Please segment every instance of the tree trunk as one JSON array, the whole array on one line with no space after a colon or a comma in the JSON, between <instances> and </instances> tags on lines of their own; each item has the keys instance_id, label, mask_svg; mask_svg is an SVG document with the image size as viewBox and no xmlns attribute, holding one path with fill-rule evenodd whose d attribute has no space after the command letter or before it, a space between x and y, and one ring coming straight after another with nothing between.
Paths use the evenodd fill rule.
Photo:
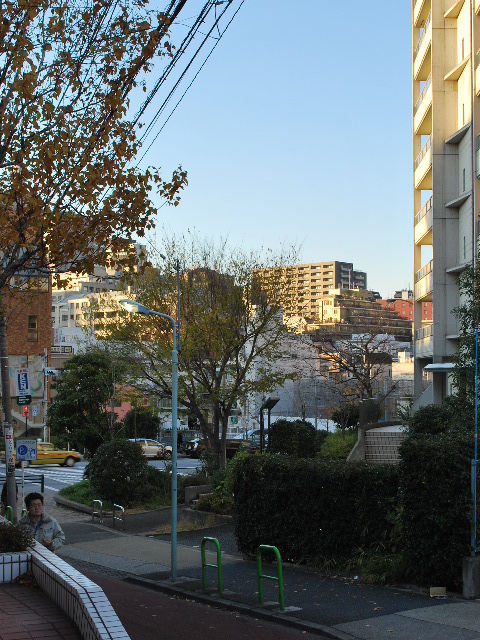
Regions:
<instances>
[{"instance_id":1,"label":"tree trunk","mask_svg":"<svg viewBox=\"0 0 480 640\"><path fill-rule=\"evenodd\" d=\"M221 414L222 426L221 441L219 451L219 468L223 470L226 466L226 434L228 423L228 416L227 419L224 410Z\"/></svg>"},{"instance_id":2,"label":"tree trunk","mask_svg":"<svg viewBox=\"0 0 480 640\"><path fill-rule=\"evenodd\" d=\"M2 395L3 425L3 430L5 446L5 459L6 473L7 495L7 506L12 507L14 523L17 523L17 499L15 473L15 467L13 455L13 433L11 407L9 372L7 337L7 320L4 297L2 295L0 303L0 371Z\"/></svg>"}]
</instances>

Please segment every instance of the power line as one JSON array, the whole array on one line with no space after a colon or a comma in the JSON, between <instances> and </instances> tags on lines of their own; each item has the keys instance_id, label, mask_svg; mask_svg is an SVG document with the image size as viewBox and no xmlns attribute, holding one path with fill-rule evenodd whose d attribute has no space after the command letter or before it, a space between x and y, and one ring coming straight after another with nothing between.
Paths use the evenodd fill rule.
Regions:
<instances>
[{"instance_id":1,"label":"power line","mask_svg":"<svg viewBox=\"0 0 480 640\"><path fill-rule=\"evenodd\" d=\"M136 167L138 166L159 136L188 91L195 81L225 33L245 2L245 0L242 0L239 6L226 26L220 34L215 43L195 75L159 130L150 144L137 162ZM197 55L214 29L225 12L229 7L233 0L228 0L229 4L215 22L211 29L200 45L192 59L173 88L148 126L148 130L141 139L141 143L144 141L156 122L171 98L174 92L183 78Z\"/></svg>"}]
</instances>

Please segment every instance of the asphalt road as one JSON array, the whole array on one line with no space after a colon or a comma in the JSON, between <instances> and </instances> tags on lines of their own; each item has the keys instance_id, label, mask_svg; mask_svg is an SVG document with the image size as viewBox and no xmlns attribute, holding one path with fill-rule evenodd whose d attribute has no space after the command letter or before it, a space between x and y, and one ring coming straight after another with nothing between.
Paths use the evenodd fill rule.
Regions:
<instances>
[{"instance_id":1,"label":"asphalt road","mask_svg":"<svg viewBox=\"0 0 480 640\"><path fill-rule=\"evenodd\" d=\"M74 467L65 467L53 464L47 465L32 465L24 469L24 493L26 494L32 491L40 491L40 476L44 475L44 481L45 493L55 493L65 487L80 482L83 478L83 474L88 462L84 461L75 464ZM196 469L200 466L199 460L183 457L178 457L177 466L178 473L182 475L194 473ZM149 460L149 465L162 470L169 464L169 461L157 460ZM19 491L21 494L22 478L22 470L17 468L16 473L17 482L19 486ZM1 465L0 472L4 474L4 465Z\"/></svg>"},{"instance_id":2,"label":"asphalt road","mask_svg":"<svg viewBox=\"0 0 480 640\"><path fill-rule=\"evenodd\" d=\"M298 640L302 638L308 640L326 640L326 636L307 632L232 612L169 595L140 586L131 584L123 580L83 570L82 572L102 588L132 640L190 640L194 638L200 640L243 640L257 638L264 640Z\"/></svg>"}]
</instances>

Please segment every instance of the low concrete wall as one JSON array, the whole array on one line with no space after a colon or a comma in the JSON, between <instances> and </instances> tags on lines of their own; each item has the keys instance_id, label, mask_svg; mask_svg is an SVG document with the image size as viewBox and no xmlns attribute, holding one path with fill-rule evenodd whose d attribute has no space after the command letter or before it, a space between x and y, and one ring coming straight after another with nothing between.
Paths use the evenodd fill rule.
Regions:
<instances>
[{"instance_id":1,"label":"low concrete wall","mask_svg":"<svg viewBox=\"0 0 480 640\"><path fill-rule=\"evenodd\" d=\"M191 486L185 487L185 504L188 505L194 500L198 499L199 496L212 492L212 489L210 485L199 485L197 486Z\"/></svg>"},{"instance_id":2,"label":"low concrete wall","mask_svg":"<svg viewBox=\"0 0 480 640\"><path fill-rule=\"evenodd\" d=\"M128 640L129 637L113 608L101 588L67 563L51 552L38 542L27 553L18 555L29 556L30 564L25 570L31 569L37 582L42 589L69 617L76 624L84 640ZM7 522L4 518L0 516L0 522Z\"/></svg>"}]
</instances>

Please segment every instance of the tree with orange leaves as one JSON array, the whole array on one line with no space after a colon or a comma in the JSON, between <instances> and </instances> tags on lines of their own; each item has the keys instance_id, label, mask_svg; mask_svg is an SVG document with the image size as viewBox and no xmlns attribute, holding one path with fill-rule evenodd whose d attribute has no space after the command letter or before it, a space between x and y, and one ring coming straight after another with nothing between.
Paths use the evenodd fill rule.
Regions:
<instances>
[{"instance_id":1,"label":"tree with orange leaves","mask_svg":"<svg viewBox=\"0 0 480 640\"><path fill-rule=\"evenodd\" d=\"M2 362L2 395L4 418L7 423L11 421L6 343L6 293L27 287L33 278L53 276L63 271L92 272L95 264L107 265L121 254L124 267L133 266L135 256L130 248L131 234L141 236L152 227L156 209L151 200L152 190L173 205L178 204L179 193L186 183L186 174L180 166L169 180L164 180L155 168L140 169L133 163L139 146L133 120L128 118L129 98L133 89L142 84L140 77L148 72L157 56L172 55L167 30L187 1L172 0L165 14L149 10L146 0L34 0L8 0L0 2L0 269L0 355Z\"/></svg>"}]
</instances>

